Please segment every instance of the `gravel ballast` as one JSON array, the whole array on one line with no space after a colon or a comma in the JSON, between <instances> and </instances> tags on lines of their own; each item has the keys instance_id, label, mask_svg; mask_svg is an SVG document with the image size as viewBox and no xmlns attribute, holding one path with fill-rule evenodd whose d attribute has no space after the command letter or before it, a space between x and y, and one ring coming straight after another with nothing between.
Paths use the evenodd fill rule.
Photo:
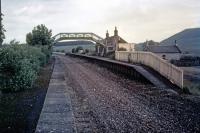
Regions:
<instances>
[{"instance_id":1,"label":"gravel ballast","mask_svg":"<svg viewBox=\"0 0 200 133\"><path fill-rule=\"evenodd\" d=\"M114 74L106 69L82 59L65 56L58 56L64 66L67 83L71 89L70 92L75 119L76 127L78 132L200 132L200 98L197 96L186 95L175 93L172 90L168 89L157 88L152 85L139 83L125 78L123 76Z\"/></svg>"}]
</instances>

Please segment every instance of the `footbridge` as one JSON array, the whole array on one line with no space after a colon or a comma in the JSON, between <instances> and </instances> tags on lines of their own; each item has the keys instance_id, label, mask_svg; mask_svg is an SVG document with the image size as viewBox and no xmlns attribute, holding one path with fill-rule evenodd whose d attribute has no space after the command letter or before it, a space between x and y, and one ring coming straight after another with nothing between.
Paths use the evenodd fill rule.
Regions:
<instances>
[{"instance_id":1,"label":"footbridge","mask_svg":"<svg viewBox=\"0 0 200 133\"><path fill-rule=\"evenodd\" d=\"M56 35L52 38L54 38L54 46L57 42L65 40L86 40L95 42L97 44L104 45L103 42L103 38L93 33L89 32L84 32L80 33L78 32L76 33L60 33Z\"/></svg>"}]
</instances>

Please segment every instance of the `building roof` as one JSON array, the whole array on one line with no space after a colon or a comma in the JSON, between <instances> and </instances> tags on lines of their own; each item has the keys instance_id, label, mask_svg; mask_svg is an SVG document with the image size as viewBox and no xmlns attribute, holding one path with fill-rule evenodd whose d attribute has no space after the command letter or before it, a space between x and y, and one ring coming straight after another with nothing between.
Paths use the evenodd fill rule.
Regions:
<instances>
[{"instance_id":1,"label":"building roof","mask_svg":"<svg viewBox=\"0 0 200 133\"><path fill-rule=\"evenodd\" d=\"M181 50L177 47L179 46L174 45L170 46L164 46L154 45L150 45L148 46L147 47L147 51L149 51L155 53L181 53Z\"/></svg>"},{"instance_id":2,"label":"building roof","mask_svg":"<svg viewBox=\"0 0 200 133\"><path fill-rule=\"evenodd\" d=\"M111 41L117 39L118 41L118 43L127 43L127 41L126 41L122 38L119 36L110 36L110 37L103 39L106 40Z\"/></svg>"},{"instance_id":3,"label":"building roof","mask_svg":"<svg viewBox=\"0 0 200 133\"><path fill-rule=\"evenodd\" d=\"M124 38L119 37L119 43L129 43L123 39Z\"/></svg>"}]
</instances>

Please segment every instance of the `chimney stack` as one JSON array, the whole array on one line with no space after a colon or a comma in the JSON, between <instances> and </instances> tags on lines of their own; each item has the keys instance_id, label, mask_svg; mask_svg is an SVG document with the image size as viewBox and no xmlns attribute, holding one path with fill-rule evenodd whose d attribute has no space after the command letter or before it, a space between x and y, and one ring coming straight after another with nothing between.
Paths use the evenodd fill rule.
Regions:
<instances>
[{"instance_id":1,"label":"chimney stack","mask_svg":"<svg viewBox=\"0 0 200 133\"><path fill-rule=\"evenodd\" d=\"M115 25L114 36L118 36L118 31L116 26Z\"/></svg>"},{"instance_id":2,"label":"chimney stack","mask_svg":"<svg viewBox=\"0 0 200 133\"><path fill-rule=\"evenodd\" d=\"M106 38L109 38L109 34L107 29L106 36Z\"/></svg>"}]
</instances>

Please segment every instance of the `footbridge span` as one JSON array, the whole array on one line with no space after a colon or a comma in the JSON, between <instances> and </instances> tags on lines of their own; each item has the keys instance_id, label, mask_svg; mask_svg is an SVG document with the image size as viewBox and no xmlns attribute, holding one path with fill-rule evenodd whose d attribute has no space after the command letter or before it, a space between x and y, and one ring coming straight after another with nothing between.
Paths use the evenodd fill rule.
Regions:
<instances>
[{"instance_id":1,"label":"footbridge span","mask_svg":"<svg viewBox=\"0 0 200 133\"><path fill-rule=\"evenodd\" d=\"M99 36L96 34L89 32L79 32L75 33L60 33L56 35L52 38L54 38L54 46L57 42L61 41L66 40L87 40L95 42L97 44L104 45L103 42L103 38Z\"/></svg>"}]
</instances>

